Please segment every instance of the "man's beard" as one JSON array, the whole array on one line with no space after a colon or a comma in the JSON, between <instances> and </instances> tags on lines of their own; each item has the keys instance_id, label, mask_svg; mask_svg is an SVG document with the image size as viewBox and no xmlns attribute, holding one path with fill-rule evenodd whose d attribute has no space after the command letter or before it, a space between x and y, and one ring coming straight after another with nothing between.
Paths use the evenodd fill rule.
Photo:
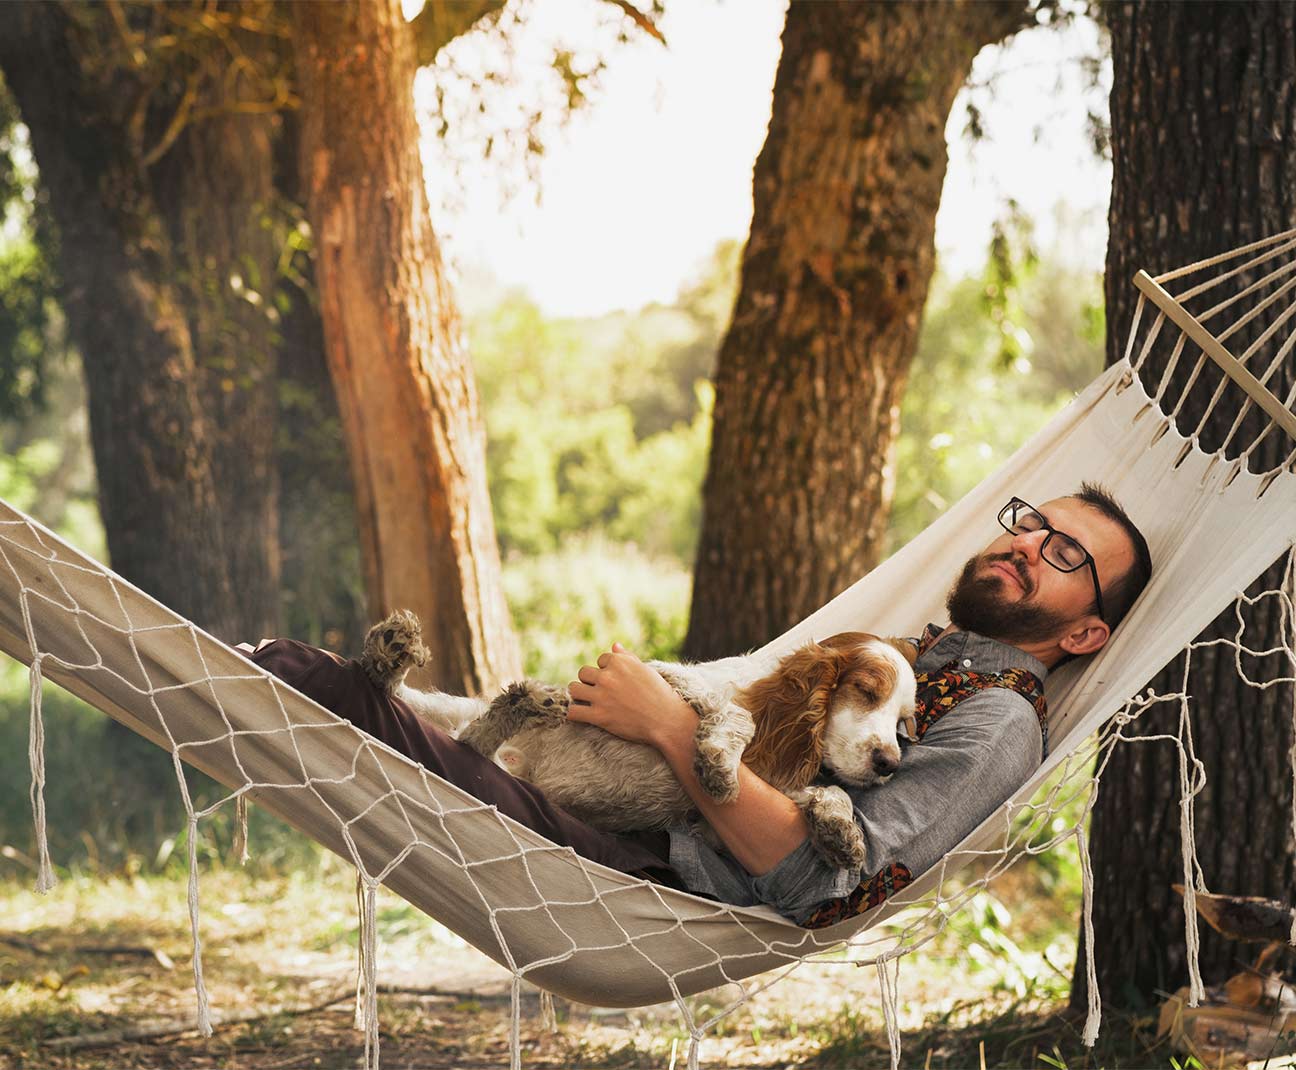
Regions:
<instances>
[{"instance_id":1,"label":"man's beard","mask_svg":"<svg viewBox=\"0 0 1296 1070\"><path fill-rule=\"evenodd\" d=\"M976 555L966 563L961 574L948 594L946 604L951 623L962 630L969 631L1006 643L1046 640L1060 633L1070 621L1065 615L1028 602L1030 591L1028 578L1018 566L1011 553ZM1010 601L1003 596L1007 580L996 574L977 576L977 569L983 563L1003 562L1016 570L1022 582L1024 594L1022 601Z\"/></svg>"}]
</instances>

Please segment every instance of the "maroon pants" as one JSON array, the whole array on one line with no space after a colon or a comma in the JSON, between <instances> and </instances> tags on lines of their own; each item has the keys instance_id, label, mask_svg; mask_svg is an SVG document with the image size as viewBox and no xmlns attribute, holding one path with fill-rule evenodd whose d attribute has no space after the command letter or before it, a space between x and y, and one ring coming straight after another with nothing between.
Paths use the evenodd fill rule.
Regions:
<instances>
[{"instance_id":1,"label":"maroon pants","mask_svg":"<svg viewBox=\"0 0 1296 1070\"><path fill-rule=\"evenodd\" d=\"M573 848L578 854L606 866L680 888L677 874L668 866L666 835L616 835L597 830L548 802L540 790L528 782L516 778L485 757L418 716L405 703L388 695L371 682L359 663L293 640L278 638L249 656L256 664L352 724L555 843Z\"/></svg>"}]
</instances>

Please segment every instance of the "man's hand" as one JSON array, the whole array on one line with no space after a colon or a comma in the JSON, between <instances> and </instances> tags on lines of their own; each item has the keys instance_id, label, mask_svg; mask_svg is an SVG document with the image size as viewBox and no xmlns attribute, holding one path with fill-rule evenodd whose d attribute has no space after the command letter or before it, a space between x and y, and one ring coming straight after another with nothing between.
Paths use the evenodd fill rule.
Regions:
<instances>
[{"instance_id":1,"label":"man's hand","mask_svg":"<svg viewBox=\"0 0 1296 1070\"><path fill-rule=\"evenodd\" d=\"M573 700L568 712L569 720L593 724L623 739L647 744L661 749L687 741L690 751L698 720L694 711L662 677L619 643L614 643L611 650L600 655L595 666L584 665L568 688Z\"/></svg>"}]
</instances>

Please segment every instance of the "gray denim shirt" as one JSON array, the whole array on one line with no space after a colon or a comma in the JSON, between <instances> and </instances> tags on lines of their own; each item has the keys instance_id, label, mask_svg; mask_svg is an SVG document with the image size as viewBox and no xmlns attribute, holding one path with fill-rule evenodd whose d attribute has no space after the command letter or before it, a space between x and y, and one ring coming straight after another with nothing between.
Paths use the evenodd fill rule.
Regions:
<instances>
[{"instance_id":1,"label":"gray denim shirt","mask_svg":"<svg viewBox=\"0 0 1296 1070\"><path fill-rule=\"evenodd\" d=\"M726 850L712 848L687 825L670 830L670 862L689 889L740 906L766 904L796 922L808 917L819 904L848 894L864 879L890 863L904 864L916 878L938 861L1013 794L1039 766L1044 751L1040 723L1032 705L1021 694L1002 688L990 688L973 693L932 725L917 745L901 738L902 762L886 785L867 789L841 785L850 794L868 853L861 871L836 868L826 863L806 840L766 873L753 877ZM915 670L928 673L954 661L963 669L985 674L1021 667L1044 681L1048 672L1039 660L1012 646L969 632L956 631L942 637L918 658Z\"/></svg>"}]
</instances>

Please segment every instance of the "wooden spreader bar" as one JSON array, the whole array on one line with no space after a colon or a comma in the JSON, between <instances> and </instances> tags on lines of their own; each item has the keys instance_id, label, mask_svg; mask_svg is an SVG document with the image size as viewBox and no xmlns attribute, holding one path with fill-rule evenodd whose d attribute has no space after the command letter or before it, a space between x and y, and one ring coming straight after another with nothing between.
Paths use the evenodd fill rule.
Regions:
<instances>
[{"instance_id":1,"label":"wooden spreader bar","mask_svg":"<svg viewBox=\"0 0 1296 1070\"><path fill-rule=\"evenodd\" d=\"M1144 271L1140 270L1134 278L1135 286L1231 378L1294 441L1296 441L1296 416L1243 365L1229 352L1221 342L1174 298Z\"/></svg>"}]
</instances>

